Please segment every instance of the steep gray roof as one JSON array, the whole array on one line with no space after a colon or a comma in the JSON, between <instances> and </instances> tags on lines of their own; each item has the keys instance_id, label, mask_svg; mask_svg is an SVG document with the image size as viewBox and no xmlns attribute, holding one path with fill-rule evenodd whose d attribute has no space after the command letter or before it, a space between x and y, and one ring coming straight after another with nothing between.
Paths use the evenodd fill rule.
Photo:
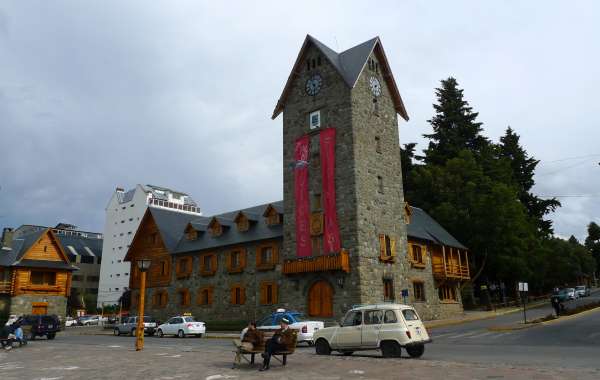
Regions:
<instances>
[{"instance_id":1,"label":"steep gray roof","mask_svg":"<svg viewBox=\"0 0 600 380\"><path fill-rule=\"evenodd\" d=\"M185 228L190 221L199 217L196 215L178 212L174 210L150 207L148 209L152 216L159 230L163 242L168 251L172 252L183 235Z\"/></svg>"},{"instance_id":2,"label":"steep gray roof","mask_svg":"<svg viewBox=\"0 0 600 380\"><path fill-rule=\"evenodd\" d=\"M70 260L74 262L74 255L85 256L91 256L102 257L102 249L103 239L92 239L79 236L65 235L56 235L63 248L64 252L68 255ZM69 247L73 247L73 251L69 248Z\"/></svg>"},{"instance_id":3,"label":"steep gray roof","mask_svg":"<svg viewBox=\"0 0 600 380\"><path fill-rule=\"evenodd\" d=\"M407 227L407 235L414 238L433 242L437 244L463 249L467 249L437 222L422 209L411 206L411 221Z\"/></svg>"},{"instance_id":4,"label":"steep gray roof","mask_svg":"<svg viewBox=\"0 0 600 380\"><path fill-rule=\"evenodd\" d=\"M351 48L341 53L336 52L312 36L307 35L296 60L280 97L273 112L272 119L275 119L279 113L283 111L287 96L291 88L291 84L301 70L299 66L305 51L309 45L314 45L325 57L342 77L344 81L350 88L354 87L371 53L375 50L381 65L382 74L390 90L396 110L405 120L409 119L404 105L397 87L379 37L376 37Z\"/></svg>"},{"instance_id":5,"label":"steep gray roof","mask_svg":"<svg viewBox=\"0 0 600 380\"><path fill-rule=\"evenodd\" d=\"M258 241L267 239L280 238L283 236L283 228L281 224L272 226L267 225L265 218L261 216L270 204L280 213L283 208L283 202L279 201L225 213L213 216L221 223L227 222L221 236L213 237L209 232L204 232L208 223L212 218L198 218L190 223L199 232L197 240L188 240L182 235L180 240L176 248L173 253L183 253L187 252L211 249L254 241ZM256 219L250 223L250 228L244 232L239 232L233 221L240 211ZM197 229L196 226L204 226L203 230Z\"/></svg>"},{"instance_id":6,"label":"steep gray roof","mask_svg":"<svg viewBox=\"0 0 600 380\"><path fill-rule=\"evenodd\" d=\"M23 256L29 249L46 231L46 229L32 232L12 241L10 251L4 250L0 251L0 266L11 266L49 268L75 270L78 268L68 263L42 260L23 260ZM61 241L61 238L66 236L58 236L55 234L59 243L67 254L66 248ZM98 239L86 239L89 240L96 240L102 243L102 240Z\"/></svg>"}]
</instances>

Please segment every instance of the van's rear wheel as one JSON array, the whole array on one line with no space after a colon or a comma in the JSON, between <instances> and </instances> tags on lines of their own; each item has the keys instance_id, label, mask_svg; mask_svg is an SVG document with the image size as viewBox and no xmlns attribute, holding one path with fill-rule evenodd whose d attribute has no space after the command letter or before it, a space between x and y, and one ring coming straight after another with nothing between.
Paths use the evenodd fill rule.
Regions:
<instances>
[{"instance_id":1,"label":"van's rear wheel","mask_svg":"<svg viewBox=\"0 0 600 380\"><path fill-rule=\"evenodd\" d=\"M325 339L318 339L315 344L315 350L317 355L330 355L331 351L331 349L328 343Z\"/></svg>"},{"instance_id":2,"label":"van's rear wheel","mask_svg":"<svg viewBox=\"0 0 600 380\"><path fill-rule=\"evenodd\" d=\"M418 358L422 356L423 355L425 346L423 345L418 345L414 346L406 347L406 350L410 357L411 356L413 358Z\"/></svg>"},{"instance_id":3,"label":"van's rear wheel","mask_svg":"<svg viewBox=\"0 0 600 380\"><path fill-rule=\"evenodd\" d=\"M393 341L385 341L381 343L381 345L382 356L385 358L401 357L401 348L399 344L397 342Z\"/></svg>"},{"instance_id":4,"label":"van's rear wheel","mask_svg":"<svg viewBox=\"0 0 600 380\"><path fill-rule=\"evenodd\" d=\"M344 351L341 353L345 356L351 356L353 353L353 351Z\"/></svg>"}]
</instances>

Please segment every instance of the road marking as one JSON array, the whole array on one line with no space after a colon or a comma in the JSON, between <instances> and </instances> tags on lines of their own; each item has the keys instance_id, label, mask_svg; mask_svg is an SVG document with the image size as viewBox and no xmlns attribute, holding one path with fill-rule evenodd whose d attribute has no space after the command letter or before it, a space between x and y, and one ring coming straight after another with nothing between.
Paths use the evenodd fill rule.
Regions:
<instances>
[{"instance_id":1,"label":"road marking","mask_svg":"<svg viewBox=\"0 0 600 380\"><path fill-rule=\"evenodd\" d=\"M472 339L476 338L476 339L484 337L495 334L496 333L490 332L484 332L484 333L467 337L467 339Z\"/></svg>"},{"instance_id":2,"label":"road marking","mask_svg":"<svg viewBox=\"0 0 600 380\"><path fill-rule=\"evenodd\" d=\"M480 333L481 331L477 330L479 331L470 332L461 334L454 335L450 337L448 337L448 339L452 339L463 338Z\"/></svg>"}]
</instances>

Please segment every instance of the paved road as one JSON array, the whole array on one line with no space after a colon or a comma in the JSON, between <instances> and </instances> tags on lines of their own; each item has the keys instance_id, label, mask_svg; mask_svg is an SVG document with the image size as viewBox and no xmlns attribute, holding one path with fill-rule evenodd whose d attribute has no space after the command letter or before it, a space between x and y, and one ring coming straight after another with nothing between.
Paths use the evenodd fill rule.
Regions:
<instances>
[{"instance_id":1,"label":"paved road","mask_svg":"<svg viewBox=\"0 0 600 380\"><path fill-rule=\"evenodd\" d=\"M426 359L446 361L457 361L471 363L492 363L534 366L576 368L600 368L600 311L596 310L570 319L554 321L546 325L539 325L526 329L502 332L487 330L491 327L510 324L522 320L522 313L509 314L492 319L473 322L430 330L434 342L427 347ZM600 300L600 293L596 292L592 296L576 301L571 301L571 307L575 303L586 303ZM551 312L550 306L532 310L531 315L544 316Z\"/></svg>"}]
</instances>

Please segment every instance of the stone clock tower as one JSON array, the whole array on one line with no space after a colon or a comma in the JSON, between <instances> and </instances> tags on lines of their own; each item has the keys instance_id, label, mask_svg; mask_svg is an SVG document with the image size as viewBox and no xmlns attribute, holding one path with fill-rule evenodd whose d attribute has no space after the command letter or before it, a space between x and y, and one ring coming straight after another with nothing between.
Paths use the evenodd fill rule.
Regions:
<instances>
[{"instance_id":1,"label":"stone clock tower","mask_svg":"<svg viewBox=\"0 0 600 380\"><path fill-rule=\"evenodd\" d=\"M282 274L288 278L281 283L280 298L287 307L298 309L314 316L338 318L353 305L389 301L402 302L401 290L408 287L408 264L406 252L406 231L398 129L398 115L408 121L408 116L385 55L380 39L375 38L341 53L335 52L311 36L307 35L272 117L283 114L284 235L282 254Z\"/></svg>"}]
</instances>

